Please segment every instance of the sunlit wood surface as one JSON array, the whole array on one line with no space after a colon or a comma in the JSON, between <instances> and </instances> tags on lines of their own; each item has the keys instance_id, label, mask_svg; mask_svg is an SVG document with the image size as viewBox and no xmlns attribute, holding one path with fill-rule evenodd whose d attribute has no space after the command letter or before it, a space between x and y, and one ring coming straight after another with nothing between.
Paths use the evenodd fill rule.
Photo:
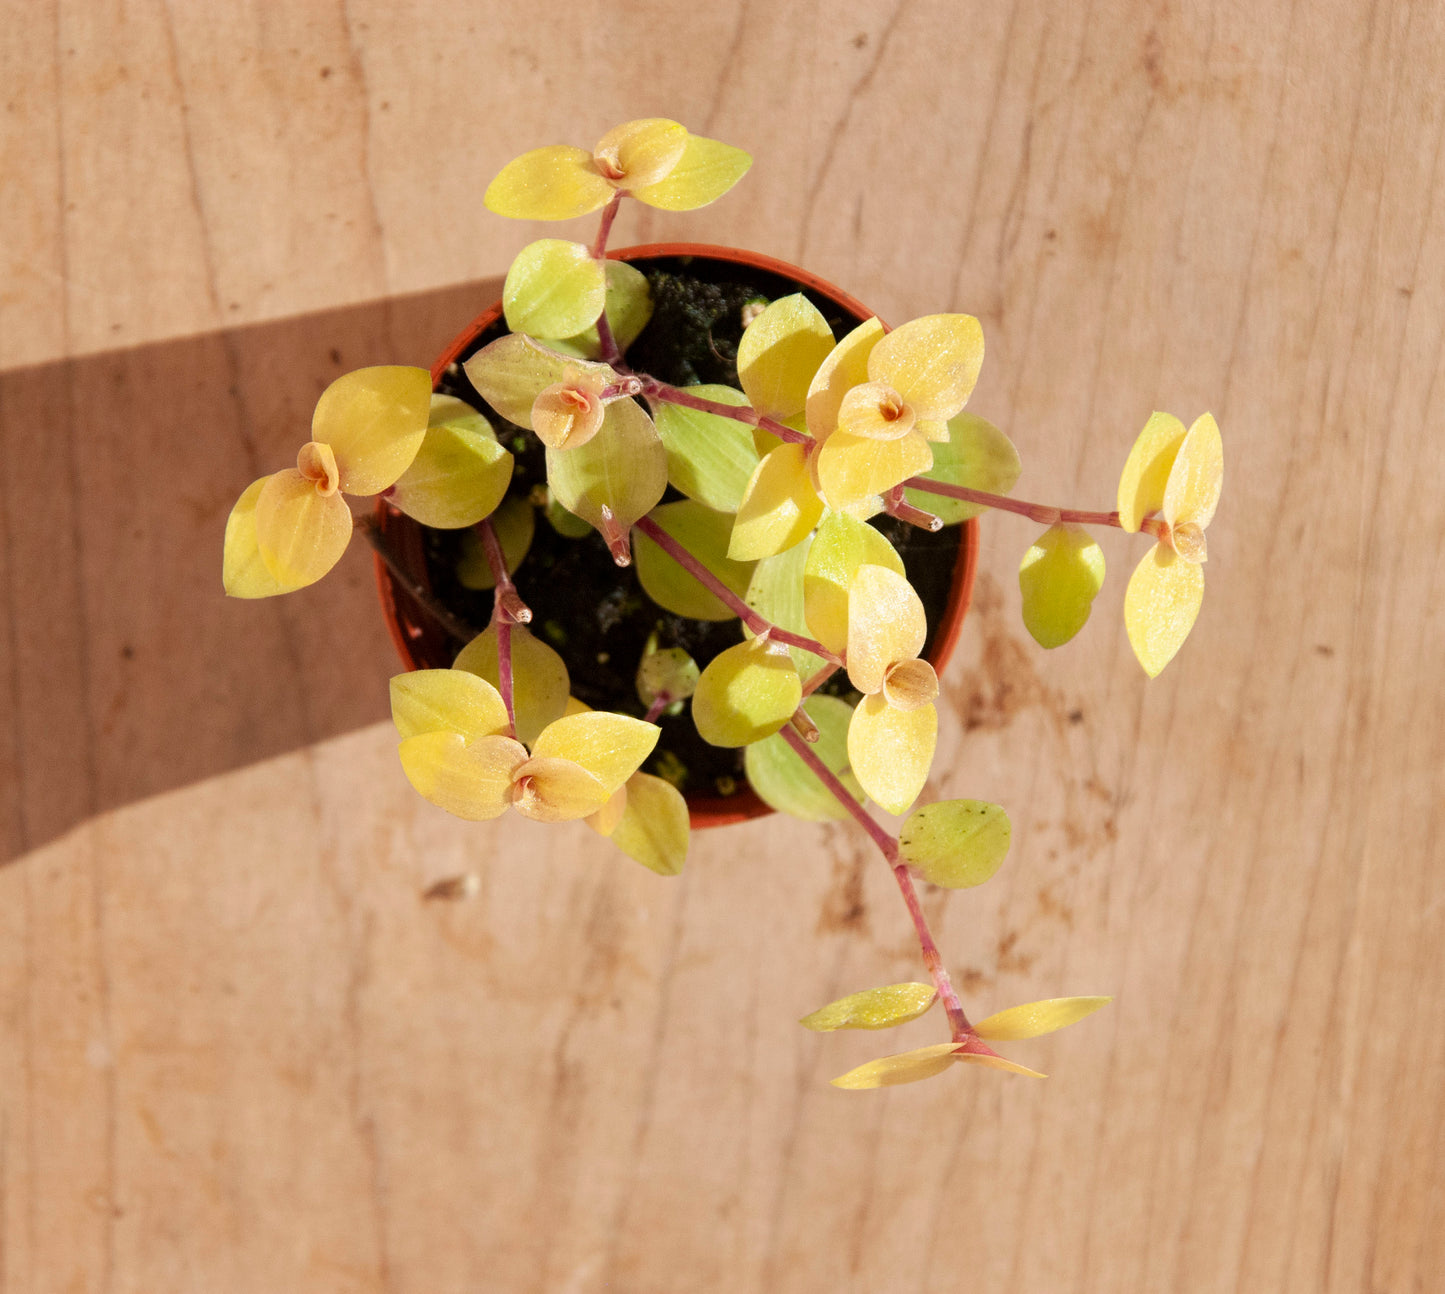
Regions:
<instances>
[{"instance_id":1,"label":"sunlit wood surface","mask_svg":"<svg viewBox=\"0 0 1445 1294\"><path fill-rule=\"evenodd\" d=\"M1445 16L1431 4L815 3L240 4L238 0L42 0L10 7L0 44L0 857L0 1244L0 1291L456 1291L1401 1292L1445 1289L1445 698L1445 382L1438 382L1445 315ZM339 370L381 360L424 363L489 296L514 250L543 231L488 216L479 193L512 154L664 114L752 151L756 167L727 200L689 216L625 211L614 244L672 238L734 243L808 265L894 320L947 309L981 317L989 353L972 406L1014 435L1031 499L1108 507L1127 446L1151 409L1217 413L1229 455L1201 622L1177 661L1147 685L1124 640L1119 604L1138 543L1106 539L1111 575L1079 642L1046 655L1021 630L1014 569L1035 530L1016 518L986 519L978 599L946 682L934 793L1000 800L1016 824L1011 862L992 883L927 905L973 1014L1061 993L1116 993L1114 1006L1061 1036L1009 1048L1049 1081L967 1070L880 1095L836 1092L825 1080L874 1054L942 1037L931 1017L890 1036L809 1036L794 1020L839 993L920 974L905 916L877 859L854 832L767 820L697 838L684 879L655 879L581 829L457 823L404 785L384 718L390 654L360 551L324 584L279 604L228 605L219 595L220 530L240 488L294 453L316 394ZM432 881L473 871L470 901L424 900Z\"/></svg>"}]
</instances>

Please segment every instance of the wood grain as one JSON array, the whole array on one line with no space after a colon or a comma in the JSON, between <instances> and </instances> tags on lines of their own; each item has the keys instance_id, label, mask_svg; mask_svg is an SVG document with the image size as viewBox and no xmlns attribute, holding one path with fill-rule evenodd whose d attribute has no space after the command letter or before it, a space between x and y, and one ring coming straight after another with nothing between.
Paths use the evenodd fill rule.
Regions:
<instances>
[{"instance_id":1,"label":"wood grain","mask_svg":"<svg viewBox=\"0 0 1445 1294\"><path fill-rule=\"evenodd\" d=\"M1438 381L1445 316L1445 21L1436 7L1398 3L978 3L437 5L43 0L11 15L0 50L0 842L21 855L0 877L0 1290L694 1291L1421 1292L1445 1287L1445 966L1444 383ZM213 596L220 524L231 499L285 449L333 365L399 358L450 333L534 228L489 218L477 199L488 176L515 152L661 113L753 151L755 169L723 203L685 217L628 211L613 241L721 240L808 264L893 320L950 308L981 317L990 350L972 406L1014 435L1028 498L1106 507L1129 442L1152 408L1218 415L1229 457L1200 624L1175 664L1147 686L1125 642L1118 608L1138 544L1108 539L1109 580L1080 641L1046 658L1019 626L1015 569L1033 529L1009 517L986 522L979 594L945 690L933 793L997 799L1014 818L1014 856L987 887L926 902L972 1014L1061 993L1117 993L1106 1013L1015 1053L1053 1075L1046 1084L963 1072L873 1097L834 1091L825 1079L884 1049L937 1039L928 1018L887 1039L808 1036L792 1021L838 993L920 973L885 871L849 831L767 820L698 838L684 878L665 882L625 863L583 829L455 823L408 792L383 725L379 679L391 670L360 560L285 605L229 607ZM481 890L470 903L422 900L432 880L474 870Z\"/></svg>"}]
</instances>

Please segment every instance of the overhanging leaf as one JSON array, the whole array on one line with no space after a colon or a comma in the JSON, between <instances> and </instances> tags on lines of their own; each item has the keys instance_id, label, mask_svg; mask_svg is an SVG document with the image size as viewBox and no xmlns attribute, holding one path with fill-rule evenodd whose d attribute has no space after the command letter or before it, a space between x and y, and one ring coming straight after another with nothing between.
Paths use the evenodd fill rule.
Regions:
<instances>
[{"instance_id":1,"label":"overhanging leaf","mask_svg":"<svg viewBox=\"0 0 1445 1294\"><path fill-rule=\"evenodd\" d=\"M1041 646L1052 649L1070 641L1088 620L1093 602L1105 578L1105 564L1102 550L1091 534L1081 526L1059 522L1046 530L1026 553L1019 568L1023 620L1028 631Z\"/></svg>"},{"instance_id":2,"label":"overhanging leaf","mask_svg":"<svg viewBox=\"0 0 1445 1294\"><path fill-rule=\"evenodd\" d=\"M983 883L997 872L1008 852L1012 827L1005 811L998 805L982 801L961 799L933 803L914 811L904 823L899 839L899 855L932 883L947 888L967 888Z\"/></svg>"},{"instance_id":3,"label":"overhanging leaf","mask_svg":"<svg viewBox=\"0 0 1445 1294\"><path fill-rule=\"evenodd\" d=\"M993 1041L1008 1041L1026 1039L1046 1034L1074 1023L1111 1002L1112 996L1093 996L1050 999L1019 1005L991 1015L974 1027L978 1036Z\"/></svg>"},{"instance_id":4,"label":"overhanging leaf","mask_svg":"<svg viewBox=\"0 0 1445 1294\"><path fill-rule=\"evenodd\" d=\"M801 700L801 682L786 648L759 638L728 648L713 659L703 671L692 699L692 713L699 735L710 744L725 747L744 746L775 733L791 716Z\"/></svg>"},{"instance_id":5,"label":"overhanging leaf","mask_svg":"<svg viewBox=\"0 0 1445 1294\"><path fill-rule=\"evenodd\" d=\"M802 1018L800 1022L804 1027L820 1032L848 1029L878 1030L897 1026L918 1018L928 1011L938 997L932 984L910 983L895 984L858 992L837 1000Z\"/></svg>"},{"instance_id":6,"label":"overhanging leaf","mask_svg":"<svg viewBox=\"0 0 1445 1294\"><path fill-rule=\"evenodd\" d=\"M733 561L727 555L734 518L689 499L656 506L650 514L654 521L738 597L745 595L753 574L753 563ZM647 595L662 608L687 618L711 621L734 619L737 613L721 601L718 597L646 535L640 532L633 536L633 549L638 577Z\"/></svg>"},{"instance_id":7,"label":"overhanging leaf","mask_svg":"<svg viewBox=\"0 0 1445 1294\"><path fill-rule=\"evenodd\" d=\"M827 821L847 818L850 814L778 732L746 747L744 765L748 781L760 798L773 809L807 821ZM812 745L812 752L842 783L855 800L862 802L863 791L848 767L847 736L853 709L839 697L815 694L804 701L803 709L819 730L819 740Z\"/></svg>"},{"instance_id":8,"label":"overhanging leaf","mask_svg":"<svg viewBox=\"0 0 1445 1294\"><path fill-rule=\"evenodd\" d=\"M735 514L759 459L750 424L664 401L652 402L654 421L667 453L669 480L680 492L710 508ZM686 388L688 395L744 408L748 401L741 392L721 385L702 385Z\"/></svg>"},{"instance_id":9,"label":"overhanging leaf","mask_svg":"<svg viewBox=\"0 0 1445 1294\"><path fill-rule=\"evenodd\" d=\"M604 307L606 292L605 269L584 244L558 239L542 239L522 248L509 267L503 287L503 308L508 327L514 333L523 333L542 339L571 337L595 324Z\"/></svg>"}]
</instances>

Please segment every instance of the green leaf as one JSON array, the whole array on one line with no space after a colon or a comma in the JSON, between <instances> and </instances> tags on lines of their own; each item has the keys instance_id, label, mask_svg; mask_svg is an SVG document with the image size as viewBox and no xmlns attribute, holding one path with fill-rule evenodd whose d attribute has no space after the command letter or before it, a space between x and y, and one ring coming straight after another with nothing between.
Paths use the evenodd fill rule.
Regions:
<instances>
[{"instance_id":1,"label":"green leaf","mask_svg":"<svg viewBox=\"0 0 1445 1294\"><path fill-rule=\"evenodd\" d=\"M692 714L699 734L711 745L730 747L744 746L775 733L791 716L801 700L801 683L786 648L760 638L724 650L704 669L692 701Z\"/></svg>"},{"instance_id":2,"label":"green leaf","mask_svg":"<svg viewBox=\"0 0 1445 1294\"><path fill-rule=\"evenodd\" d=\"M577 539L583 538L592 533L592 526L570 512L557 501L551 490L547 487L545 514L547 520L554 530L564 538Z\"/></svg>"},{"instance_id":3,"label":"green leaf","mask_svg":"<svg viewBox=\"0 0 1445 1294\"><path fill-rule=\"evenodd\" d=\"M774 809L803 820L816 822L849 818L849 812L823 784L780 734L776 733L746 747L743 760L748 781L761 799ZM853 709L839 697L814 694L803 703L804 711L819 729L819 740L811 747L814 754L842 783L860 804L864 795L856 779L848 769L847 736Z\"/></svg>"},{"instance_id":4,"label":"green leaf","mask_svg":"<svg viewBox=\"0 0 1445 1294\"><path fill-rule=\"evenodd\" d=\"M606 286L604 268L583 244L557 239L542 239L522 248L509 268L503 287L503 309L510 331L544 339L570 337L595 324L604 307Z\"/></svg>"},{"instance_id":5,"label":"green leaf","mask_svg":"<svg viewBox=\"0 0 1445 1294\"><path fill-rule=\"evenodd\" d=\"M876 1030L893 1027L914 1020L926 1013L938 998L934 985L910 982L895 984L858 992L835 1001L804 1017L800 1022L805 1027L818 1032L827 1032L842 1029L859 1029Z\"/></svg>"},{"instance_id":6,"label":"green leaf","mask_svg":"<svg viewBox=\"0 0 1445 1294\"><path fill-rule=\"evenodd\" d=\"M1016 482L1021 470L1021 463L1016 449L1007 436L995 426L978 415L965 411L948 420L949 441L933 444L933 466L923 475L928 479L996 494L1007 494ZM987 510L986 506L910 488L905 491L906 501L937 516L946 524L961 523Z\"/></svg>"},{"instance_id":7,"label":"green leaf","mask_svg":"<svg viewBox=\"0 0 1445 1294\"><path fill-rule=\"evenodd\" d=\"M655 633L649 640L636 673L635 684L640 700L649 707L660 697L667 697L670 703L688 699L694 692L701 672L696 662L682 647L657 648Z\"/></svg>"},{"instance_id":8,"label":"green leaf","mask_svg":"<svg viewBox=\"0 0 1445 1294\"><path fill-rule=\"evenodd\" d=\"M753 575L753 563L733 561L726 556L732 528L732 517L687 499L655 507L650 514L659 526L741 599ZM639 532L633 538L637 574L645 592L656 604L678 615L698 620L721 621L735 618L736 613L647 536Z\"/></svg>"},{"instance_id":9,"label":"green leaf","mask_svg":"<svg viewBox=\"0 0 1445 1294\"><path fill-rule=\"evenodd\" d=\"M528 554L535 532L535 511L525 499L513 496L504 500L491 516L490 521L497 536L509 574L514 573ZM482 539L474 529L461 535L456 572L458 581L467 589L488 590L495 587L495 581Z\"/></svg>"},{"instance_id":10,"label":"green leaf","mask_svg":"<svg viewBox=\"0 0 1445 1294\"><path fill-rule=\"evenodd\" d=\"M993 876L1003 862L1009 848L1011 828L1007 813L996 804L971 799L936 802L918 809L905 821L899 839L899 855L932 883L947 888L965 888L979 885Z\"/></svg>"},{"instance_id":11,"label":"green leaf","mask_svg":"<svg viewBox=\"0 0 1445 1294\"><path fill-rule=\"evenodd\" d=\"M745 595L746 603L778 628L805 636L809 635L804 606L804 573L813 536L806 536L799 544L757 562ZM800 676L806 679L823 666L823 659L803 648L790 646L789 650ZM751 634L744 625L744 634Z\"/></svg>"},{"instance_id":12,"label":"green leaf","mask_svg":"<svg viewBox=\"0 0 1445 1294\"><path fill-rule=\"evenodd\" d=\"M667 451L669 480L682 494L719 511L735 513L759 460L750 424L659 400L651 401L658 433ZM700 385L686 388L688 394L737 407L747 407L747 398L733 388L719 385Z\"/></svg>"},{"instance_id":13,"label":"green leaf","mask_svg":"<svg viewBox=\"0 0 1445 1294\"><path fill-rule=\"evenodd\" d=\"M652 312L651 292L647 277L625 261L609 260L605 264L606 287L605 313L616 345L624 353L649 322ZM597 361L602 353L597 325L593 325L566 339L549 339L549 346L561 353Z\"/></svg>"},{"instance_id":14,"label":"green leaf","mask_svg":"<svg viewBox=\"0 0 1445 1294\"><path fill-rule=\"evenodd\" d=\"M1044 648L1055 648L1069 641L1087 623L1093 602L1105 578L1105 562L1101 548L1089 532L1079 525L1059 523L1046 530L1026 553L1019 568L1023 623L1034 638Z\"/></svg>"},{"instance_id":15,"label":"green leaf","mask_svg":"<svg viewBox=\"0 0 1445 1294\"><path fill-rule=\"evenodd\" d=\"M598 530L615 553L614 540L625 543L629 529L659 502L667 486L667 456L649 415L632 399L621 399L609 402L602 427L591 439L577 448L546 451L548 482L563 506Z\"/></svg>"}]
</instances>

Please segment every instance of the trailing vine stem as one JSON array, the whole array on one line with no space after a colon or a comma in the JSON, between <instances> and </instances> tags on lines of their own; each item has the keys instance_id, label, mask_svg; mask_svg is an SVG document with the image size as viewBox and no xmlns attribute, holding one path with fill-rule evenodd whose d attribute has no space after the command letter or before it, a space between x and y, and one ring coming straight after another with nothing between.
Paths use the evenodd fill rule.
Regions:
<instances>
[{"instance_id":1,"label":"trailing vine stem","mask_svg":"<svg viewBox=\"0 0 1445 1294\"><path fill-rule=\"evenodd\" d=\"M485 554L494 579L495 591L492 622L497 634L498 666L498 688L506 708L511 736L517 736L514 702L514 681L510 631L513 623L529 623L533 614L521 601L510 578L504 554L491 521L487 518L478 523L476 528L481 538Z\"/></svg>"},{"instance_id":2,"label":"trailing vine stem","mask_svg":"<svg viewBox=\"0 0 1445 1294\"><path fill-rule=\"evenodd\" d=\"M647 536L705 586L737 615L746 627L758 636L768 635L771 641L809 651L835 666L842 666L843 659L815 640L783 629L767 620L730 589L649 515L641 518L635 523L637 529Z\"/></svg>"},{"instance_id":3,"label":"trailing vine stem","mask_svg":"<svg viewBox=\"0 0 1445 1294\"><path fill-rule=\"evenodd\" d=\"M902 895L915 929L924 960L949 1020L952 1039L956 1042L964 1042L973 1032L923 912L907 863L900 859L897 840L868 814L804 740L787 724L779 731L783 737L825 787L849 813L882 852Z\"/></svg>"}]
</instances>

